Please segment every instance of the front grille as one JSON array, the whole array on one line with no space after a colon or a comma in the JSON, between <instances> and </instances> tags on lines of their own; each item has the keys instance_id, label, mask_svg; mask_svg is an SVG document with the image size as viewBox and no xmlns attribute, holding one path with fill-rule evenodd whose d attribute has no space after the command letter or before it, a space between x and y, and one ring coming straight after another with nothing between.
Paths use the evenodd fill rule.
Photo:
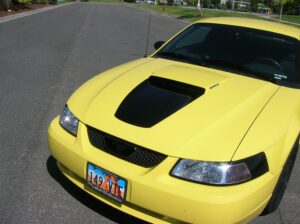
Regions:
<instances>
[{"instance_id":1,"label":"front grille","mask_svg":"<svg viewBox=\"0 0 300 224\"><path fill-rule=\"evenodd\" d=\"M149 168L157 165L165 159L166 155L159 153L131 143L105 133L94 128L87 126L88 134L90 142L93 146L105 152L122 159L134 164L147 168Z\"/></svg>"}]
</instances>

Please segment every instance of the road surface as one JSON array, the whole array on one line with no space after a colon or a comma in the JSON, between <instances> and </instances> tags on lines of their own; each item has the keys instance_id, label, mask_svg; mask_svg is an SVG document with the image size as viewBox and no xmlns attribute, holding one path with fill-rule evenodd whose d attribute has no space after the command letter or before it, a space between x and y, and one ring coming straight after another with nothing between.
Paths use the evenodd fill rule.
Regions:
<instances>
[{"instance_id":1,"label":"road surface","mask_svg":"<svg viewBox=\"0 0 300 224\"><path fill-rule=\"evenodd\" d=\"M69 5L40 13L0 23L0 118L1 122L0 129L0 223L10 224L33 223L105 223L143 223L143 222L109 207L93 198L77 188L62 176L57 169L54 159L50 157L47 146L47 128L52 118L60 113L66 101L72 92L82 83L97 74L119 64L144 56L149 12L118 4L103 4L80 3ZM274 214L257 219L252 223L286 223L293 224L300 223L300 163L298 159L286 194L279 210ZM151 13L150 52L154 42L158 40L166 40L188 24L184 21Z\"/></svg>"}]
</instances>

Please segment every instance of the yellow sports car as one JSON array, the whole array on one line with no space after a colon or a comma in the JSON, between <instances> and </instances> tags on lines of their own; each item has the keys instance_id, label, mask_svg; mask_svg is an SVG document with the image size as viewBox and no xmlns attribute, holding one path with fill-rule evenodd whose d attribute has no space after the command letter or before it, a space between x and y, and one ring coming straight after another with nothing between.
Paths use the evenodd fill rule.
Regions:
<instances>
[{"instance_id":1,"label":"yellow sports car","mask_svg":"<svg viewBox=\"0 0 300 224\"><path fill-rule=\"evenodd\" d=\"M299 144L300 118L300 28L272 22L237 18L213 18L199 21L189 26L167 42L158 42L154 45L158 50L152 55L111 69L93 78L83 85L71 96L61 114L52 121L48 131L48 141L51 154L56 158L58 166L62 173L80 188L107 204L124 212L152 223L185 223L218 224L247 223L258 215L271 213L277 208L282 198L292 170Z\"/></svg>"}]
</instances>

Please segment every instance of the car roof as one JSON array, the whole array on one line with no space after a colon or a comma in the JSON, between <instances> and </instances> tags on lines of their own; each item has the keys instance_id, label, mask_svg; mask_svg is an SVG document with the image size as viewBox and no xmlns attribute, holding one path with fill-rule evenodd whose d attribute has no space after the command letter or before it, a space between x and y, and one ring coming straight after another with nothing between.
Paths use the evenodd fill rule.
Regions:
<instances>
[{"instance_id":1,"label":"car roof","mask_svg":"<svg viewBox=\"0 0 300 224\"><path fill-rule=\"evenodd\" d=\"M228 17L213 17L215 18L211 18L199 20L194 23L209 23L220 24L236 26L245 27L262 30L266 30L267 31L281 34L290 36L295 38L300 41L300 27L293 26L277 22L267 21L268 20L250 19L246 18Z\"/></svg>"}]
</instances>

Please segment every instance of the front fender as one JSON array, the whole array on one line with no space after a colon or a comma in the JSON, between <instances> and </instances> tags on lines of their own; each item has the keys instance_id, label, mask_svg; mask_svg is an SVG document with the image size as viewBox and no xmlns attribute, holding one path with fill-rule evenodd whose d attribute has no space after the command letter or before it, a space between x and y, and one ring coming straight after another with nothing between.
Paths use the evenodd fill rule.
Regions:
<instances>
[{"instance_id":1,"label":"front fender","mask_svg":"<svg viewBox=\"0 0 300 224\"><path fill-rule=\"evenodd\" d=\"M275 174L280 172L298 137L300 132L300 90L285 87L281 87L278 91L266 106L260 114L244 138L236 152L232 160L237 160L245 158L263 151L266 153L270 172Z\"/></svg>"}]
</instances>

